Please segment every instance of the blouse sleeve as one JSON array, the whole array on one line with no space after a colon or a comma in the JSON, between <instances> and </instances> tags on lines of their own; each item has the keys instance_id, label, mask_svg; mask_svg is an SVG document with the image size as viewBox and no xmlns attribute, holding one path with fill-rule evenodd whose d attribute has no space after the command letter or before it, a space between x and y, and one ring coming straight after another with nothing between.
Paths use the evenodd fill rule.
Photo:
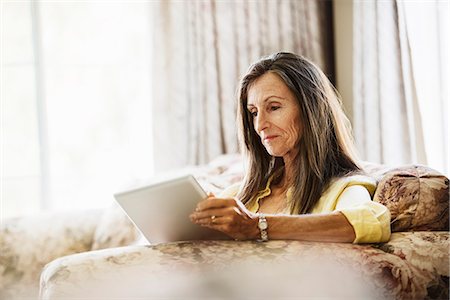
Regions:
<instances>
[{"instance_id":1,"label":"blouse sleeve","mask_svg":"<svg viewBox=\"0 0 450 300\"><path fill-rule=\"evenodd\" d=\"M385 206L370 199L373 189L369 188L365 185L356 183L357 184L349 184L343 191L339 197L336 204L335 210L342 212L354 229L356 238L352 243L372 243L387 242L390 237L390 212ZM352 197L351 190L354 185L362 186L366 188L368 192L367 197Z\"/></svg>"}]
</instances>

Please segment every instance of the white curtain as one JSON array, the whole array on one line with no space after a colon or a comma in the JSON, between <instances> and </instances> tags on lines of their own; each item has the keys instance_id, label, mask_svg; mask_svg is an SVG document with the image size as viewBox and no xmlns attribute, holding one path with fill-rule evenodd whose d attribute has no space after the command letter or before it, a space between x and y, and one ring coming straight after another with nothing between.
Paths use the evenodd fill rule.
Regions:
<instances>
[{"instance_id":1,"label":"white curtain","mask_svg":"<svg viewBox=\"0 0 450 300\"><path fill-rule=\"evenodd\" d=\"M223 153L232 153L238 151L235 120L236 108L236 90L239 79L251 63L264 55L280 51L296 52L309 58L318 64L333 80L333 50L331 20L331 1L296 0L226 1L165 1L159 1L154 18L154 57L153 118L155 142L155 171L175 168L188 164L204 163Z\"/></svg>"},{"instance_id":2,"label":"white curtain","mask_svg":"<svg viewBox=\"0 0 450 300\"><path fill-rule=\"evenodd\" d=\"M8 1L2 3L1 34L2 39L1 140L1 176L0 219L34 213L49 209L66 210L109 206L112 201L114 193L152 175L151 96L150 85L151 79L151 2L23 1Z\"/></svg>"},{"instance_id":3,"label":"white curtain","mask_svg":"<svg viewBox=\"0 0 450 300\"><path fill-rule=\"evenodd\" d=\"M449 9L447 1L354 1L354 129L357 145L364 160L395 165L414 163L425 164L447 174L449 173L448 150L448 30Z\"/></svg>"}]
</instances>

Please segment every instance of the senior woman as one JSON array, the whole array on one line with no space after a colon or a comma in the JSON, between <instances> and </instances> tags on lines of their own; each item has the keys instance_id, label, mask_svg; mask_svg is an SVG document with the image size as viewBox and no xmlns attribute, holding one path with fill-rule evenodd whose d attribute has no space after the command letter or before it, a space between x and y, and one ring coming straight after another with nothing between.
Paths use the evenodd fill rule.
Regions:
<instances>
[{"instance_id":1,"label":"senior woman","mask_svg":"<svg viewBox=\"0 0 450 300\"><path fill-rule=\"evenodd\" d=\"M246 173L242 183L229 187L219 197L211 194L197 205L196 211L190 216L192 222L220 231L235 239L242 240L254 239L264 241L271 239L291 239L295 240L363 243L388 241L390 237L390 213L384 205L370 201L375 188L375 182L364 175L357 161L348 121L342 110L340 100L334 88L322 71L306 58L290 53L276 53L253 64L240 83L238 116L240 141L246 160Z\"/></svg>"}]
</instances>

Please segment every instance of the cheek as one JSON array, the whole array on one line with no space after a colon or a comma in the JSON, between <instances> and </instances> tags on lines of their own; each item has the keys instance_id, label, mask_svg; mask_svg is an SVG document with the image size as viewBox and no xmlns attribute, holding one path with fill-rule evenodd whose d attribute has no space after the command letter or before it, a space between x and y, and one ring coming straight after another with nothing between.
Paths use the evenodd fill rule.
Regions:
<instances>
[{"instance_id":1,"label":"cheek","mask_svg":"<svg viewBox=\"0 0 450 300\"><path fill-rule=\"evenodd\" d=\"M300 139L302 135L303 129L302 125L298 116L293 116L290 118L285 119L289 120L285 126L288 137L290 144L295 144Z\"/></svg>"},{"instance_id":2,"label":"cheek","mask_svg":"<svg viewBox=\"0 0 450 300\"><path fill-rule=\"evenodd\" d=\"M300 139L302 131L299 125L300 124L290 124L287 131L289 138L289 142L293 144L294 144Z\"/></svg>"}]
</instances>

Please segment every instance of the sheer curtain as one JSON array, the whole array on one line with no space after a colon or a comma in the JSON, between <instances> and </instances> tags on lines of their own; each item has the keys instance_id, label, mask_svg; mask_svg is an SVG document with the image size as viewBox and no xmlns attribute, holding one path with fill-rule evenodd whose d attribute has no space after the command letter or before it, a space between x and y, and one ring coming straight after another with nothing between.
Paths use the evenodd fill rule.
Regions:
<instances>
[{"instance_id":1,"label":"sheer curtain","mask_svg":"<svg viewBox=\"0 0 450 300\"><path fill-rule=\"evenodd\" d=\"M226 1L164 1L157 1L154 22L154 71L155 85L153 91L154 107L155 167L156 171L174 168L188 164L204 163L223 153L232 153L238 151L235 120L236 108L236 90L239 79L251 63L264 55L279 51L288 51L302 54L317 63L333 81L333 46L331 18L331 1L296 0Z\"/></svg>"},{"instance_id":2,"label":"sheer curtain","mask_svg":"<svg viewBox=\"0 0 450 300\"><path fill-rule=\"evenodd\" d=\"M448 37L449 1L395 1L354 1L354 131L358 147L365 160L396 165L410 163L418 163L428 165L448 175L449 171L448 150Z\"/></svg>"},{"instance_id":3,"label":"sheer curtain","mask_svg":"<svg viewBox=\"0 0 450 300\"><path fill-rule=\"evenodd\" d=\"M113 199L113 193L153 174L151 103L151 3L51 1L9 1L2 4L2 49L1 66L2 70L1 109L2 130L1 189L1 218L35 213L41 210L54 209L63 210L109 206Z\"/></svg>"}]
</instances>

